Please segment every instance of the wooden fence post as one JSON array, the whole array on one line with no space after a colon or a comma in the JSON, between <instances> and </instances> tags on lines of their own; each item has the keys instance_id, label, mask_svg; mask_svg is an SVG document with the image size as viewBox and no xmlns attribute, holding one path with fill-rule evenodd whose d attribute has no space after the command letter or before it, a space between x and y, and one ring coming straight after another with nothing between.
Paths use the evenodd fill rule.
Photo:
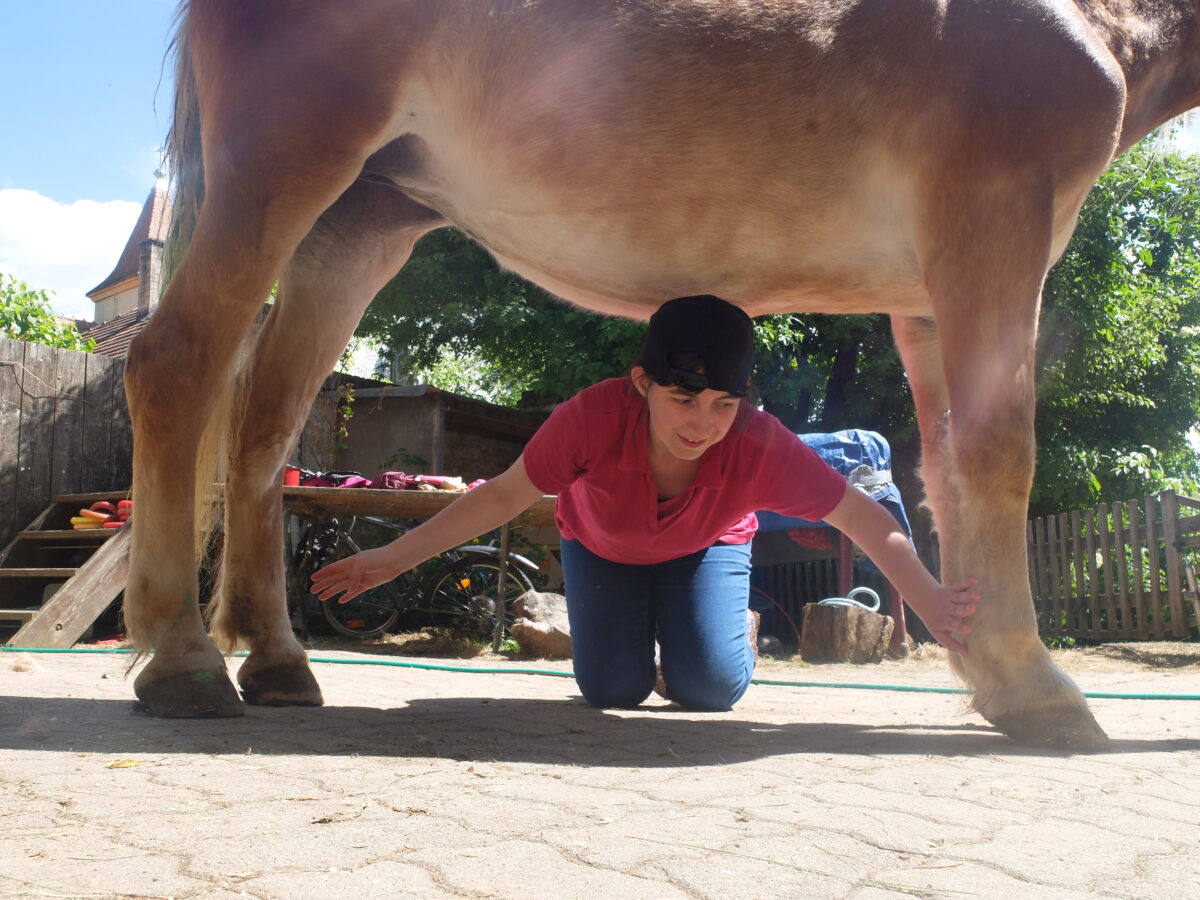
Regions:
<instances>
[{"instance_id":1,"label":"wooden fence post","mask_svg":"<svg viewBox=\"0 0 1200 900\"><path fill-rule=\"evenodd\" d=\"M1183 598L1182 583L1182 563L1177 542L1178 534L1179 506L1176 493L1169 489L1159 494L1159 501L1162 512L1168 599L1171 618L1170 632L1173 637L1186 639L1190 636L1187 613Z\"/></svg>"}]
</instances>

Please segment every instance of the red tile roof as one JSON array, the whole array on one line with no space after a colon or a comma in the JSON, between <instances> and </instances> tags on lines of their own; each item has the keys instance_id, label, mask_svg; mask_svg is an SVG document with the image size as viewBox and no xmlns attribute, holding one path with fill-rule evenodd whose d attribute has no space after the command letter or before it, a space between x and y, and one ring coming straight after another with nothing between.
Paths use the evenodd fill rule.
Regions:
<instances>
[{"instance_id":1,"label":"red tile roof","mask_svg":"<svg viewBox=\"0 0 1200 900\"><path fill-rule=\"evenodd\" d=\"M83 336L96 340L95 353L111 357L124 358L133 339L142 329L148 320L148 314L139 317L139 311L135 310L101 324L93 325L86 330L80 329Z\"/></svg>"},{"instance_id":2,"label":"red tile roof","mask_svg":"<svg viewBox=\"0 0 1200 900\"><path fill-rule=\"evenodd\" d=\"M164 243L170 228L172 209L172 204L165 190L156 186L151 192L144 205L138 220L113 271L101 282L87 293L88 298L107 288L139 274L141 246L147 239Z\"/></svg>"}]
</instances>

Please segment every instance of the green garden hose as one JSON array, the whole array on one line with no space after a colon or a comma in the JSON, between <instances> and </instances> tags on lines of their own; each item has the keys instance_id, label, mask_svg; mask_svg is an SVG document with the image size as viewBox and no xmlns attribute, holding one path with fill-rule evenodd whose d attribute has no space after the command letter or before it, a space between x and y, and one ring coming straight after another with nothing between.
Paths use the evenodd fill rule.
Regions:
<instances>
[{"instance_id":1,"label":"green garden hose","mask_svg":"<svg viewBox=\"0 0 1200 900\"><path fill-rule=\"evenodd\" d=\"M378 659L327 658L309 657L310 663L387 666L451 672L462 672L480 674L536 675L573 678L573 672L565 671L510 667L488 667L456 666ZM968 690L960 688L912 686L908 685L839 683L812 681L791 681L768 679L752 679L752 684L770 686L949 694L971 694ZM1200 701L1200 694L1179 694L1084 691L1082 696L1093 699L1160 700ZM88 654L106 653L128 654L136 651L126 648L27 648L0 646L1 651L47 654L65 653ZM230 655L241 657L249 654L241 652Z\"/></svg>"}]
</instances>

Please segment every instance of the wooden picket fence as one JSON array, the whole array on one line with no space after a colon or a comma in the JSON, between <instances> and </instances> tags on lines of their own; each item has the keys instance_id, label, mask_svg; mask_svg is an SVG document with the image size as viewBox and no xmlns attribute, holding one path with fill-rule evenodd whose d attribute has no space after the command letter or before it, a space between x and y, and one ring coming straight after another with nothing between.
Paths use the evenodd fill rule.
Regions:
<instances>
[{"instance_id":1,"label":"wooden picket fence","mask_svg":"<svg viewBox=\"0 0 1200 900\"><path fill-rule=\"evenodd\" d=\"M124 360L88 353L66 350L0 337L0 549L50 503L53 495L129 489L131 475L132 434L123 386Z\"/></svg>"},{"instance_id":2,"label":"wooden picket fence","mask_svg":"<svg viewBox=\"0 0 1200 900\"><path fill-rule=\"evenodd\" d=\"M1101 504L1093 509L1064 512L1029 520L1027 527L1029 573L1040 630L1043 635L1100 641L1173 639L1188 640L1200 625L1200 599L1197 595L1194 566L1200 559L1200 502L1169 491L1135 500Z\"/></svg>"}]
</instances>

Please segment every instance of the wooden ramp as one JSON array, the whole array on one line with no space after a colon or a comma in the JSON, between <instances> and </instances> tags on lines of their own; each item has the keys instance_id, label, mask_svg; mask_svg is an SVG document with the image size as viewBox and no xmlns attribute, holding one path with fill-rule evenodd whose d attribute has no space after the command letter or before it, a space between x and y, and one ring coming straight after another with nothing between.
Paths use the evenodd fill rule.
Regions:
<instances>
[{"instance_id":1,"label":"wooden ramp","mask_svg":"<svg viewBox=\"0 0 1200 900\"><path fill-rule=\"evenodd\" d=\"M127 492L55 496L50 505L0 552L0 621L24 623L8 642L11 646L41 648L66 648L72 646L123 591L127 575L130 534L129 528L77 531L70 528L70 517L98 500L114 501L127 497Z\"/></svg>"}]
</instances>

